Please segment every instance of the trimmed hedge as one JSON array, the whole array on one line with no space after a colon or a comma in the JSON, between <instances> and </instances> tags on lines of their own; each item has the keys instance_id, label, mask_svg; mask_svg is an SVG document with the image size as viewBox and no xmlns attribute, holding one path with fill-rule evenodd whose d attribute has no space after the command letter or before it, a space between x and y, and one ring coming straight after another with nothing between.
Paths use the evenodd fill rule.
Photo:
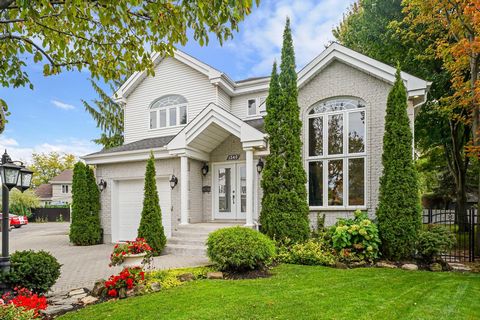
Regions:
<instances>
[{"instance_id":1,"label":"trimmed hedge","mask_svg":"<svg viewBox=\"0 0 480 320\"><path fill-rule=\"evenodd\" d=\"M211 260L220 270L227 271L245 271L249 270L262 269L270 265L275 255L275 245L273 241L263 234L252 229L243 227L236 226L217 230L209 235L207 242L207 255Z\"/></svg>"},{"instance_id":2,"label":"trimmed hedge","mask_svg":"<svg viewBox=\"0 0 480 320\"><path fill-rule=\"evenodd\" d=\"M11 269L9 273L2 275L3 280L11 287L19 287L26 288L36 293L47 293L59 277L61 265L58 262L56 258L46 251L39 251L27 250L25 251L17 251L12 254L10 258L11 264Z\"/></svg>"}]
</instances>

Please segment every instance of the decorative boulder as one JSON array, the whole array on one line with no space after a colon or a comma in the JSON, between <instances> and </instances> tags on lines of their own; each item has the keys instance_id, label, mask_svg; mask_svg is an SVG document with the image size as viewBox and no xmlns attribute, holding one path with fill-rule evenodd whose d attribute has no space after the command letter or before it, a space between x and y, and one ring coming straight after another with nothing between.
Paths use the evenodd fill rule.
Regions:
<instances>
[{"instance_id":1,"label":"decorative boulder","mask_svg":"<svg viewBox=\"0 0 480 320\"><path fill-rule=\"evenodd\" d=\"M101 297L103 292L105 288L105 280L103 279L101 279L96 281L93 288L91 292L92 296L97 297Z\"/></svg>"},{"instance_id":2,"label":"decorative boulder","mask_svg":"<svg viewBox=\"0 0 480 320\"><path fill-rule=\"evenodd\" d=\"M443 269L441 264L439 263L434 263L429 266L429 269L434 272L441 272Z\"/></svg>"},{"instance_id":3,"label":"decorative boulder","mask_svg":"<svg viewBox=\"0 0 480 320\"><path fill-rule=\"evenodd\" d=\"M154 282L150 284L150 288L153 292L157 292L161 290L161 285L159 283L155 282Z\"/></svg>"},{"instance_id":4,"label":"decorative boulder","mask_svg":"<svg viewBox=\"0 0 480 320\"><path fill-rule=\"evenodd\" d=\"M207 275L207 279L223 279L223 273L221 272L208 272Z\"/></svg>"},{"instance_id":5,"label":"decorative boulder","mask_svg":"<svg viewBox=\"0 0 480 320\"><path fill-rule=\"evenodd\" d=\"M418 266L415 264L403 264L401 268L404 270L413 271L414 271L418 270Z\"/></svg>"},{"instance_id":6,"label":"decorative boulder","mask_svg":"<svg viewBox=\"0 0 480 320\"><path fill-rule=\"evenodd\" d=\"M194 275L191 273L185 273L183 274L182 274L177 277L181 282L185 282L192 281L195 279Z\"/></svg>"}]
</instances>

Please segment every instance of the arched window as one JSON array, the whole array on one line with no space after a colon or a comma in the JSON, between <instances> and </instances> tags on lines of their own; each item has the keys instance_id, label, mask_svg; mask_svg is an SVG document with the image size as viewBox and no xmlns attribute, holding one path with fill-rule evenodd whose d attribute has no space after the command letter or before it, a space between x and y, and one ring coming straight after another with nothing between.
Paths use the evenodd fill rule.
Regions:
<instances>
[{"instance_id":1,"label":"arched window","mask_svg":"<svg viewBox=\"0 0 480 320\"><path fill-rule=\"evenodd\" d=\"M366 163L366 127L365 122L366 116L365 105L363 101L353 98L337 98L319 102L311 106L306 119L308 123L307 132L307 154L309 185L309 206L314 207L365 207Z\"/></svg>"},{"instance_id":2,"label":"arched window","mask_svg":"<svg viewBox=\"0 0 480 320\"><path fill-rule=\"evenodd\" d=\"M187 122L187 100L183 96L179 95L166 95L156 100L151 104L150 109L150 129L155 129L159 128L172 127L181 125L185 125Z\"/></svg>"}]
</instances>

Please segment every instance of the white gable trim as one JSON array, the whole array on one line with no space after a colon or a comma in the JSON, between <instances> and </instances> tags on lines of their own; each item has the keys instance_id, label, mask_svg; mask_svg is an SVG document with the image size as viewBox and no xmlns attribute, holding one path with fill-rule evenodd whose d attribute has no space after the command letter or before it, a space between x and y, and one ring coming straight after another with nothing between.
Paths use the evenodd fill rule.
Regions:
<instances>
[{"instance_id":1,"label":"white gable trim","mask_svg":"<svg viewBox=\"0 0 480 320\"><path fill-rule=\"evenodd\" d=\"M189 147L189 144L213 123L218 125L230 133L238 137L245 146L258 148L262 149L266 148L266 142L264 134L222 108L212 103L204 109L167 144L167 150L173 155L181 154L196 151L201 153L201 151L195 150Z\"/></svg>"},{"instance_id":2,"label":"white gable trim","mask_svg":"<svg viewBox=\"0 0 480 320\"><path fill-rule=\"evenodd\" d=\"M331 63L335 61L339 61L389 83L393 84L395 80L396 70L395 68L352 50L337 43L333 43L298 72L298 85L300 89L303 86ZM257 79L253 79L249 81L236 82L231 79L225 74L193 57L177 49L172 57L207 76L211 84L220 87L231 96L253 93L268 90L270 78L268 77ZM404 72L400 72L405 84L409 97L424 96L425 98L431 83ZM115 101L125 103L127 98L135 89L147 75L146 71L141 72L136 72L131 76L125 82L114 94ZM155 66L165 58L156 53L152 55L152 60Z\"/></svg>"},{"instance_id":3,"label":"white gable trim","mask_svg":"<svg viewBox=\"0 0 480 320\"><path fill-rule=\"evenodd\" d=\"M298 83L299 89L316 76L320 72L331 63L337 60L369 74L391 84L395 83L396 73L396 69L390 66L336 43L332 43L329 47L298 72ZM431 83L404 72L401 72L401 76L405 84L409 97L422 96L426 95Z\"/></svg>"}]
</instances>

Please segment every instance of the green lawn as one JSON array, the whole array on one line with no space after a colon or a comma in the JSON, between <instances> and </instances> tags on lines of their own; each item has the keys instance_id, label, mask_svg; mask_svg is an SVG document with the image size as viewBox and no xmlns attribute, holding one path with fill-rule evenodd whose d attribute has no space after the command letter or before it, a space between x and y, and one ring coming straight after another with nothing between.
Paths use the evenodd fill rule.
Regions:
<instances>
[{"instance_id":1,"label":"green lawn","mask_svg":"<svg viewBox=\"0 0 480 320\"><path fill-rule=\"evenodd\" d=\"M480 319L480 274L466 274L419 272L370 268L345 270L321 267L282 265L274 269L275 276L266 279L246 280L203 280L189 283L183 286L147 295L114 302L109 302L89 307L82 310L64 315L61 319L113 319L117 320L144 319L438 319Z\"/></svg>"}]
</instances>

